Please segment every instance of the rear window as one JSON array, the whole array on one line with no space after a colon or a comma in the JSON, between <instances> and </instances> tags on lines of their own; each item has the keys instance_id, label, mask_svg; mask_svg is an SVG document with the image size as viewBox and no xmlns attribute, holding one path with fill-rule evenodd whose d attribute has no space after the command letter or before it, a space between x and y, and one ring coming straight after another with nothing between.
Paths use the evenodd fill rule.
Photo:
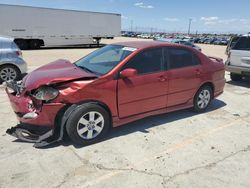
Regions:
<instances>
[{"instance_id":1,"label":"rear window","mask_svg":"<svg viewBox=\"0 0 250 188\"><path fill-rule=\"evenodd\" d=\"M235 45L231 44L233 50L245 50L250 51L250 37L242 37L238 39L235 43Z\"/></svg>"},{"instance_id":2,"label":"rear window","mask_svg":"<svg viewBox=\"0 0 250 188\"><path fill-rule=\"evenodd\" d=\"M0 48L1 50L8 49L16 49L14 50L18 49L17 45L12 41L7 41L3 40L5 41L0 41Z\"/></svg>"},{"instance_id":3,"label":"rear window","mask_svg":"<svg viewBox=\"0 0 250 188\"><path fill-rule=\"evenodd\" d=\"M200 64L200 62L198 58L191 52L188 50L184 49L170 48L169 50L168 48L169 64L169 69L173 69L186 67L193 66Z\"/></svg>"}]
</instances>

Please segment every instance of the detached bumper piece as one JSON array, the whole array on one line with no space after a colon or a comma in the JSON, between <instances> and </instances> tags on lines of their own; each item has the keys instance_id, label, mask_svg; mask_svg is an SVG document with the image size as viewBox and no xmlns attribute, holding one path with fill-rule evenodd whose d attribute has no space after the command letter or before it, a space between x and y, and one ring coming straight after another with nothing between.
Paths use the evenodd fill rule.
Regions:
<instances>
[{"instance_id":1,"label":"detached bumper piece","mask_svg":"<svg viewBox=\"0 0 250 188\"><path fill-rule=\"evenodd\" d=\"M55 130L53 129L49 130L43 129L38 128L34 129L35 125L33 128L29 128L32 126L28 125L20 124L16 126L9 129L7 129L6 133L10 135L15 137L20 140L26 142L34 143L34 147L39 148L41 148L49 145L58 141L59 141L59 134L55 134Z\"/></svg>"},{"instance_id":2,"label":"detached bumper piece","mask_svg":"<svg viewBox=\"0 0 250 188\"><path fill-rule=\"evenodd\" d=\"M66 124L67 121L72 112L74 112L80 105L78 106L74 104L69 107L64 114L59 124L53 129L45 128L41 126L30 125L24 124L20 124L7 130L6 133L19 139L26 142L30 142L34 143L34 147L37 148L41 148L60 141L63 139L64 131Z\"/></svg>"}]
</instances>

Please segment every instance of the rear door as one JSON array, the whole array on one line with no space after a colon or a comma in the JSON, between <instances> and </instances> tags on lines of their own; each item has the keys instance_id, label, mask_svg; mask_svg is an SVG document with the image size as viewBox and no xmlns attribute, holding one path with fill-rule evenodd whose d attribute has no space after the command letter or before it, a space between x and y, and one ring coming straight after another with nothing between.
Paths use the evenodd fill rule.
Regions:
<instances>
[{"instance_id":1,"label":"rear door","mask_svg":"<svg viewBox=\"0 0 250 188\"><path fill-rule=\"evenodd\" d=\"M198 89L201 83L201 77L203 72L201 63L197 56L190 50L186 48L180 47L176 47L172 48L166 48L165 53L168 58L168 70L167 72L169 84L168 95L168 107L172 107L178 105L184 104L191 100Z\"/></svg>"},{"instance_id":2,"label":"rear door","mask_svg":"<svg viewBox=\"0 0 250 188\"><path fill-rule=\"evenodd\" d=\"M159 109L166 108L167 104L167 96L168 82L166 77L166 73L164 64L163 53L163 48L155 48L149 49L143 51L138 54L125 65L122 70L128 68L132 68L138 70L138 75L128 78L118 78L118 101L119 117L122 118L142 113L148 112Z\"/></svg>"},{"instance_id":3,"label":"rear door","mask_svg":"<svg viewBox=\"0 0 250 188\"><path fill-rule=\"evenodd\" d=\"M230 64L234 66L249 67L250 69L250 37L241 37L238 41L232 48L230 52L231 52L230 57Z\"/></svg>"}]
</instances>

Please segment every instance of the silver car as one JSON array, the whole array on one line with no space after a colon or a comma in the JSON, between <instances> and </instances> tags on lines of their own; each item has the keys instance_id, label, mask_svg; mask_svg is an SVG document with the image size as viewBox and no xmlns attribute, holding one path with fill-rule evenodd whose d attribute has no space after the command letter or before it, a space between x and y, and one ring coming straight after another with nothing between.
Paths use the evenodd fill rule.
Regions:
<instances>
[{"instance_id":1,"label":"silver car","mask_svg":"<svg viewBox=\"0 0 250 188\"><path fill-rule=\"evenodd\" d=\"M22 53L15 43L14 42L12 38L10 38L0 37L0 83L10 80L17 80L21 79L23 73L24 75L27 71L27 66L26 62L22 59Z\"/></svg>"}]
</instances>

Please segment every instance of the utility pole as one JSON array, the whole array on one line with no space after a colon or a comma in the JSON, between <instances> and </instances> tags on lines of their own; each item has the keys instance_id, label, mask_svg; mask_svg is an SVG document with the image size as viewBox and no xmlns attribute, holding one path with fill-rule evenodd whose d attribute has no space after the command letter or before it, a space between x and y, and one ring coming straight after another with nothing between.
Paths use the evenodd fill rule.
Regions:
<instances>
[{"instance_id":1,"label":"utility pole","mask_svg":"<svg viewBox=\"0 0 250 188\"><path fill-rule=\"evenodd\" d=\"M190 17L189 21L188 32L188 36L190 33L191 25L192 19Z\"/></svg>"},{"instance_id":2,"label":"utility pole","mask_svg":"<svg viewBox=\"0 0 250 188\"><path fill-rule=\"evenodd\" d=\"M133 20L131 20L131 33L133 30Z\"/></svg>"}]
</instances>

